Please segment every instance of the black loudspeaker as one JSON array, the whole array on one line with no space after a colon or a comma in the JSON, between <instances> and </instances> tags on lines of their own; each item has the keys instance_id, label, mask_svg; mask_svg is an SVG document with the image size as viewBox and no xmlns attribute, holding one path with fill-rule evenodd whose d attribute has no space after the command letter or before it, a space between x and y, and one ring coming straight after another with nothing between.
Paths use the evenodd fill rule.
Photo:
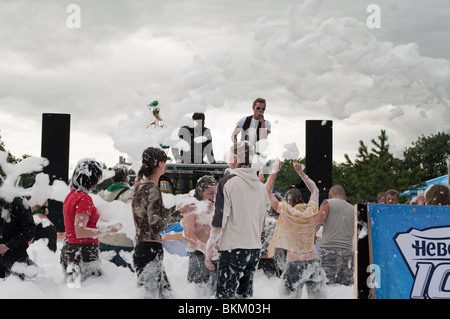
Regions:
<instances>
[{"instance_id":1,"label":"black loudspeaker","mask_svg":"<svg viewBox=\"0 0 450 319\"><path fill-rule=\"evenodd\" d=\"M322 200L327 198L329 190L332 186L332 128L333 122L324 120L306 120L306 163L305 172L316 184L320 192L320 204Z\"/></svg>"},{"instance_id":2,"label":"black loudspeaker","mask_svg":"<svg viewBox=\"0 0 450 319\"><path fill-rule=\"evenodd\" d=\"M374 298L371 289L367 284L368 280L371 275L368 271L369 267L371 263L370 255L370 251L369 236L365 236L357 239L357 247L354 248L357 252L356 257L354 261L355 267L354 274L355 272L355 283L354 283L357 293L357 299L369 299ZM364 225L368 226L367 225L368 222L367 205L363 204L357 204L358 215L357 217L358 221L358 225L357 229L359 234Z\"/></svg>"},{"instance_id":3,"label":"black loudspeaker","mask_svg":"<svg viewBox=\"0 0 450 319\"><path fill-rule=\"evenodd\" d=\"M50 179L50 184L53 184L54 180L61 180L68 183L70 136L70 114L62 114L44 113L42 117L41 157L47 158L49 161L49 165L44 168L43 172L49 175ZM48 201L49 218L53 223L57 229L58 232L64 232L64 223L62 207L64 203L52 200Z\"/></svg>"}]
</instances>

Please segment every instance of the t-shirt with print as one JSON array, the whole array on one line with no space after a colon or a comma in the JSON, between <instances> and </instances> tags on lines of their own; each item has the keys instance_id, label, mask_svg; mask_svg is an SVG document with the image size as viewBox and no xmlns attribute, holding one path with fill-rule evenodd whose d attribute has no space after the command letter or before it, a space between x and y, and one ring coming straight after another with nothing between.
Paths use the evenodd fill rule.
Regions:
<instances>
[{"instance_id":1,"label":"t-shirt with print","mask_svg":"<svg viewBox=\"0 0 450 319\"><path fill-rule=\"evenodd\" d=\"M97 222L99 218L99 215L91 197L87 194L81 191L77 191L72 189L65 199L63 206L63 210L65 230L65 238L66 242L76 244L93 243L98 244L99 241L98 238L77 238L75 231L75 215L81 213L85 213L89 215L89 219L87 223L86 227L96 229Z\"/></svg>"},{"instance_id":2,"label":"t-shirt with print","mask_svg":"<svg viewBox=\"0 0 450 319\"><path fill-rule=\"evenodd\" d=\"M136 241L137 243L155 240L162 240L161 231L181 220L182 215L172 215L170 210L166 210L163 203L161 191L158 186L153 183L141 183L136 190L132 202L133 217L136 229Z\"/></svg>"},{"instance_id":3,"label":"t-shirt with print","mask_svg":"<svg viewBox=\"0 0 450 319\"><path fill-rule=\"evenodd\" d=\"M249 141L251 145L255 145L257 141L257 129L260 122L259 120L255 120L252 116L251 121L249 127L247 130L248 141ZM243 117L235 124L241 128L243 128L245 122L247 118L248 117ZM265 127L268 132L271 132L271 123L267 120L265 120Z\"/></svg>"}]
</instances>

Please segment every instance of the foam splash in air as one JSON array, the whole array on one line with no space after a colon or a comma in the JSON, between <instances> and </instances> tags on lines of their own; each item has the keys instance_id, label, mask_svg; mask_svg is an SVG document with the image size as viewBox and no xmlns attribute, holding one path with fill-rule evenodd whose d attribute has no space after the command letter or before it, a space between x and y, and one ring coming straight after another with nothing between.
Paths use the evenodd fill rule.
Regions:
<instances>
[{"instance_id":1,"label":"foam splash in air","mask_svg":"<svg viewBox=\"0 0 450 319\"><path fill-rule=\"evenodd\" d=\"M422 116L426 116L426 111L440 105L446 118L450 116L450 61L425 57L420 54L418 45L414 43L398 45L388 42L381 42L372 34L364 22L352 17L327 16L321 15L321 1L305 1L301 6L289 8L287 20L283 23L262 18L258 20L255 26L254 58L252 63L255 68L266 74L306 104L329 111L336 119L345 119L355 113L387 105L393 105L392 113L383 115L391 120L404 114L400 105L407 104L415 106Z\"/></svg>"},{"instance_id":2,"label":"foam splash in air","mask_svg":"<svg viewBox=\"0 0 450 319\"><path fill-rule=\"evenodd\" d=\"M187 147L177 135L179 127L186 124L187 116L195 112L205 112L207 106L222 107L229 95L229 78L232 74L230 66L233 56L229 53L208 56L204 59L197 56L193 59L193 64L183 71L173 76L173 95L160 98L160 111L164 117L164 127L153 129L146 129L151 116L144 106L136 106L136 109L142 108L142 112L119 123L117 128L113 130L110 134L114 141L114 146L119 150L130 155L133 162L140 159L143 150L148 147L159 147L160 145L177 146L183 150Z\"/></svg>"}]
</instances>

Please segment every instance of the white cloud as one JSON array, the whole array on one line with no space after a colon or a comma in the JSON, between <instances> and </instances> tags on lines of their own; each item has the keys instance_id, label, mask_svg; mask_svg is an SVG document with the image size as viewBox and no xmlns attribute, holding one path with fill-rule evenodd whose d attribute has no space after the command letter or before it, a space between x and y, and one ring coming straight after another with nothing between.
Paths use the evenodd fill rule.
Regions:
<instances>
[{"instance_id":1,"label":"white cloud","mask_svg":"<svg viewBox=\"0 0 450 319\"><path fill-rule=\"evenodd\" d=\"M0 7L0 74L0 130L7 147L17 156L27 152L39 157L41 112L72 113L71 161L76 163L79 157L93 157L112 166L124 152L133 157L139 155L135 147L145 145L150 138L155 144L166 139L174 128L194 111L205 111L218 155L228 146L232 129L239 118L251 112L251 102L257 97L265 97L268 102L266 116L272 123L273 157L282 157L283 146L295 143L301 157L304 152L304 121L308 119L334 120L334 160L343 160L343 154L356 152L359 138L368 141L379 134L380 129L386 129L396 150L402 148L422 134L430 134L448 128L450 81L448 45L449 7L446 1L434 0L433 5L419 1L377 1L382 11L382 28L378 30L368 29L365 23L367 5L355 0L331 1L211 1L77 1L81 9L81 29L66 28L66 4L54 0L1 2ZM154 99L160 99L161 115L169 126L168 130L150 134L136 123L146 124L150 115L145 106ZM414 120L424 124L419 127L412 125ZM417 15L421 21L410 20Z\"/></svg>"}]
</instances>

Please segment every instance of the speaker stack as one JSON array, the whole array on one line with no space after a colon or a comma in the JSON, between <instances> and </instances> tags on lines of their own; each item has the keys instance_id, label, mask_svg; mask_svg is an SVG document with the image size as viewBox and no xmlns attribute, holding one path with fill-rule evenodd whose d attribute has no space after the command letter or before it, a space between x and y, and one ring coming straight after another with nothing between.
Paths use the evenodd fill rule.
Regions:
<instances>
[{"instance_id":1,"label":"speaker stack","mask_svg":"<svg viewBox=\"0 0 450 319\"><path fill-rule=\"evenodd\" d=\"M70 132L70 114L62 114L44 113L42 116L42 128L41 151L41 156L49 160L49 165L44 168L43 172L49 175L51 185L56 180L60 180L68 183ZM64 203L52 200L48 201L49 218L53 223L57 229L58 232L64 232L64 223L62 207Z\"/></svg>"},{"instance_id":2,"label":"speaker stack","mask_svg":"<svg viewBox=\"0 0 450 319\"><path fill-rule=\"evenodd\" d=\"M320 192L319 199L319 206L323 200L328 198L328 192L332 185L332 128L333 122L325 120L306 120L306 132L305 137L306 147L306 159L305 172L316 184ZM309 191L301 180L296 186L301 190L305 202L309 201Z\"/></svg>"}]
</instances>

